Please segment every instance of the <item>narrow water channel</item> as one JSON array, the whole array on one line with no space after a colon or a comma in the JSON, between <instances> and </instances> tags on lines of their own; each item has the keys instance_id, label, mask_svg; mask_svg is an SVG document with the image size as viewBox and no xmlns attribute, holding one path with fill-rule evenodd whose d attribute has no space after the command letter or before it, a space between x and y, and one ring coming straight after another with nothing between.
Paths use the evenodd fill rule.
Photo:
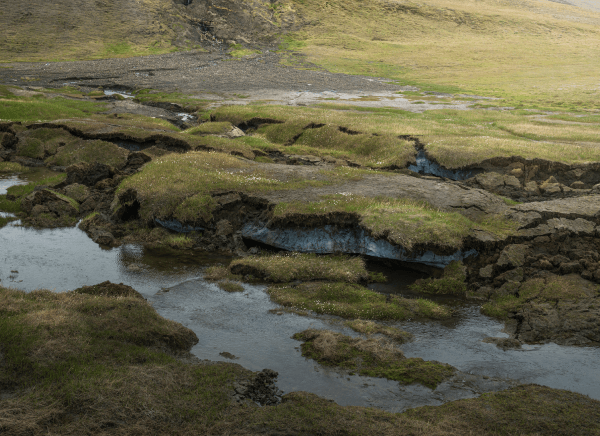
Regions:
<instances>
[{"instance_id":1,"label":"narrow water channel","mask_svg":"<svg viewBox=\"0 0 600 436\"><path fill-rule=\"evenodd\" d=\"M252 370L273 369L279 372L278 386L285 392L301 390L315 393L344 405L372 406L391 411L399 411L423 405L436 405L456 399L473 397L483 392L507 388L517 382L538 384L575 391L600 400L600 349L595 347L569 347L552 344L526 346L521 350L504 351L481 340L489 336L504 336L501 323L480 314L478 305L454 300L460 314L450 322L404 322L395 324L415 335L415 341L402 346L405 355L448 363L460 369L458 374L433 391L420 385L404 386L386 380L355 376L324 368L300 355L298 342L289 337L307 328L325 328L352 334L337 317L304 317L278 311L278 306L270 301L263 285L244 285L243 293L227 293L202 278L204 268L211 264L229 262L228 258L202 254L169 250L151 250L134 244L110 249L102 249L77 228L38 230L20 227L17 220L0 229L0 281L2 285L30 291L42 287L60 292L108 280L132 286L144 295L162 316L181 323L194 331L200 341L191 351L201 359L230 361L219 354L226 351L237 357L234 361ZM402 293L406 283L417 278L419 273L390 273L392 282L381 291ZM20 178L0 178L0 194L9 184L21 183Z\"/></svg>"}]
</instances>

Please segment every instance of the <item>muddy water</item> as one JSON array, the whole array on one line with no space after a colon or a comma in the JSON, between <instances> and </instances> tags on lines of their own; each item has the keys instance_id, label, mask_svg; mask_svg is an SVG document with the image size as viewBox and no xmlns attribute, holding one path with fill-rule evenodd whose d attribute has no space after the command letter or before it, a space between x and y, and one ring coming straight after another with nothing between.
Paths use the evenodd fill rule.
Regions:
<instances>
[{"instance_id":1,"label":"muddy water","mask_svg":"<svg viewBox=\"0 0 600 436\"><path fill-rule=\"evenodd\" d=\"M459 373L433 391L420 385L404 386L385 380L354 376L321 367L301 356L298 342L290 338L293 333L309 328L327 328L352 334L336 317L302 317L287 313L277 314L279 308L269 300L262 285L245 285L242 293L227 293L201 278L205 266L229 259L184 252L149 250L133 244L111 249L102 249L77 228L42 230L20 228L15 221L0 230L0 284L30 291L42 287L62 291L107 280L130 285L144 294L161 315L184 324L196 333L201 341L191 351L201 359L228 361L218 353L228 352L238 357L235 361L252 370L270 368L279 372L278 386L285 391L303 390L316 393L344 405L375 406L392 412L422 405L437 405L455 399L473 397L483 392L507 388L517 381L535 383L572 390L600 400L600 349L590 347L567 347L550 344L525 347L521 350L502 351L494 345L480 342L486 336L504 336L501 323L480 314L477 306L456 302L460 315L450 322L404 322L396 325L415 334L414 342L402 346L406 355L449 363L459 368ZM385 292L404 293L407 284L422 274L391 274L392 284L381 289ZM20 182L15 177L10 181L4 178L1 187Z\"/></svg>"}]
</instances>

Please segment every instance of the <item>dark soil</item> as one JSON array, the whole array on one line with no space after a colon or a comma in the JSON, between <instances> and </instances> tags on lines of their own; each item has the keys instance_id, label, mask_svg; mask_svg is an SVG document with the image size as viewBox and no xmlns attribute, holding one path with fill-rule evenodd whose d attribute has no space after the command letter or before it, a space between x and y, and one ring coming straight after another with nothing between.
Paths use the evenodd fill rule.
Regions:
<instances>
[{"instance_id":1,"label":"dark soil","mask_svg":"<svg viewBox=\"0 0 600 436\"><path fill-rule=\"evenodd\" d=\"M400 87L362 76L355 76L312 70L300 70L281 65L279 55L266 49L262 54L237 60L225 54L195 51L122 59L108 59L89 61L50 63L20 63L4 64L5 68L0 69L0 83L10 85L61 88L64 84L112 89L128 90L148 88L171 92L177 91L186 94L215 99L224 94L247 93L259 94L265 90L296 91L309 90L314 92L331 91L389 91L400 90Z\"/></svg>"}]
</instances>

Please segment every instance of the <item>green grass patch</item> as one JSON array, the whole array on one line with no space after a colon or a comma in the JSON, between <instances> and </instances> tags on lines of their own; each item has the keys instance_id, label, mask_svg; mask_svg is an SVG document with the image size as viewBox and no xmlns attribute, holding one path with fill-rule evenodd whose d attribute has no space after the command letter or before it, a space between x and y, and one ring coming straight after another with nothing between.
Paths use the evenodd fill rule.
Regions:
<instances>
[{"instance_id":1,"label":"green grass patch","mask_svg":"<svg viewBox=\"0 0 600 436\"><path fill-rule=\"evenodd\" d=\"M29 169L16 162L0 162L0 173L18 173L27 172Z\"/></svg>"},{"instance_id":2,"label":"green grass patch","mask_svg":"<svg viewBox=\"0 0 600 436\"><path fill-rule=\"evenodd\" d=\"M75 141L61 147L59 151L52 157L46 159L46 163L50 165L67 166L77 163L94 163L96 162L108 165L114 168L119 169L125 166L129 151L112 143L99 140L91 141Z\"/></svg>"},{"instance_id":3,"label":"green grass patch","mask_svg":"<svg viewBox=\"0 0 600 436\"><path fill-rule=\"evenodd\" d=\"M43 121L70 118L85 117L105 110L106 105L98 102L82 101L57 97L50 99L40 98L14 101L12 100L2 100L0 106L0 119L25 122Z\"/></svg>"},{"instance_id":4,"label":"green grass patch","mask_svg":"<svg viewBox=\"0 0 600 436\"><path fill-rule=\"evenodd\" d=\"M341 103L337 104L322 104L317 107L298 107L269 105L225 106L213 111L212 116L219 121L230 121L235 125L258 118L276 120L281 123L261 125L254 134L264 138L267 142L277 144L292 153L329 156L348 159L375 168L391 166L404 167L414 155L414 148L411 141L401 139L407 135L419 137L429 155L446 168L463 168L495 157L518 156L531 159L540 158L569 164L600 161L599 142L600 126L591 123L584 125L558 124L532 119L528 111L494 111L477 109L465 111L446 109L428 111L418 114L391 108L363 108Z\"/></svg>"},{"instance_id":5,"label":"green grass patch","mask_svg":"<svg viewBox=\"0 0 600 436\"><path fill-rule=\"evenodd\" d=\"M426 318L441 319L450 317L452 313L450 309L426 299L407 299L392 295L386 296L370 290L357 284L339 283L308 282L296 285L273 285L267 291L273 301L285 307L289 307L301 310L309 310L319 314L327 314L354 319L391 320L402 320L410 318Z\"/></svg>"},{"instance_id":6,"label":"green grass patch","mask_svg":"<svg viewBox=\"0 0 600 436\"><path fill-rule=\"evenodd\" d=\"M475 229L486 231L498 236L506 236L517 230L516 224L501 217L490 217L478 222L472 220L456 212L445 212L435 208L425 202L407 199L394 199L381 197L371 198L337 194L328 196L321 201L306 203L302 202L286 203L279 203L274 210L274 216L288 216L296 214L324 214L334 212L354 213L360 217L361 224L372 232L373 237L385 236L386 239L409 250L420 244L433 243L439 246L456 247L461 247L463 239Z\"/></svg>"},{"instance_id":7,"label":"green grass patch","mask_svg":"<svg viewBox=\"0 0 600 436\"><path fill-rule=\"evenodd\" d=\"M404 385L418 383L433 389L440 383L454 374L455 370L452 366L435 362L428 362L418 358L405 358L402 352L392 344L381 339L372 337L367 339L349 337L332 331L310 329L294 335L293 339L304 341L301 347L303 356L313 359L325 366L334 366L349 370L363 376L378 377L398 381Z\"/></svg>"},{"instance_id":8,"label":"green grass patch","mask_svg":"<svg viewBox=\"0 0 600 436\"><path fill-rule=\"evenodd\" d=\"M141 206L140 215L145 219L172 217L183 222L207 222L212 219L212 212L216 206L216 201L211 197L211 192L222 190L238 190L248 192L259 192L324 185L324 182L297 179L282 181L274 178L265 170L258 170L250 164L234 157L214 152L191 152L184 154L172 154L166 155L145 165L142 171L123 181L117 190L117 194L129 188L136 189Z\"/></svg>"},{"instance_id":9,"label":"green grass patch","mask_svg":"<svg viewBox=\"0 0 600 436\"><path fill-rule=\"evenodd\" d=\"M246 257L232 261L229 267L230 271L234 274L243 276L248 275L271 282L290 282L298 280L305 281L316 280L355 283L368 281L369 275L365 267L364 261L359 257L352 257L344 255L331 255L321 256L311 253L286 253L284 254L272 254Z\"/></svg>"},{"instance_id":10,"label":"green grass patch","mask_svg":"<svg viewBox=\"0 0 600 436\"><path fill-rule=\"evenodd\" d=\"M223 135L227 133L232 130L233 126L230 122L206 122L208 123L203 123L198 126L188 129L183 132L184 133L192 135L201 135L205 134L218 135Z\"/></svg>"},{"instance_id":11,"label":"green grass patch","mask_svg":"<svg viewBox=\"0 0 600 436\"><path fill-rule=\"evenodd\" d=\"M217 283L220 289L230 293L240 292L244 292L244 287L238 282L227 280L223 280L225 281L220 281Z\"/></svg>"},{"instance_id":12,"label":"green grass patch","mask_svg":"<svg viewBox=\"0 0 600 436\"><path fill-rule=\"evenodd\" d=\"M9 223L18 219L19 218L13 217L1 217L0 215L0 228L4 227L5 226Z\"/></svg>"},{"instance_id":13,"label":"green grass patch","mask_svg":"<svg viewBox=\"0 0 600 436\"><path fill-rule=\"evenodd\" d=\"M454 261L445 267L441 278L436 278L420 279L408 287L413 291L416 292L431 294L447 294L464 296L466 292L466 269L461 262Z\"/></svg>"}]
</instances>

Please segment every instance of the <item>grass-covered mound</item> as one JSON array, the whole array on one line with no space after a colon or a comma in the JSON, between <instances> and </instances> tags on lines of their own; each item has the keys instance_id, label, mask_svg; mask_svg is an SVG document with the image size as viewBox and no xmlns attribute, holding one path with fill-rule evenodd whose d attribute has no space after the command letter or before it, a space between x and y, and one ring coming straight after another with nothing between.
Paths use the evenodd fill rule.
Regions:
<instances>
[{"instance_id":1,"label":"grass-covered mound","mask_svg":"<svg viewBox=\"0 0 600 436\"><path fill-rule=\"evenodd\" d=\"M327 330L320 330L310 329L294 335L293 338L302 341L302 355L315 360L326 366L334 366L350 370L364 376L380 377L398 381L402 384L420 383L434 390L440 382L454 374L455 369L449 365L425 361L419 358L405 358L402 352L391 343L379 338L372 337L367 339L347 336Z\"/></svg>"},{"instance_id":2,"label":"grass-covered mound","mask_svg":"<svg viewBox=\"0 0 600 436\"><path fill-rule=\"evenodd\" d=\"M372 198L349 195L336 194L327 196L317 202L294 202L277 204L273 212L275 218L293 215L324 214L335 212L353 213L358 215L361 225L370 230L371 234L374 238L382 237L409 250L420 244L434 244L459 249L462 245L463 239L476 229L485 231L500 237L509 235L516 230L516 224L501 217L490 216L480 221L474 221L456 212L447 212L434 207L425 202L416 200L379 197Z\"/></svg>"},{"instance_id":3,"label":"grass-covered mound","mask_svg":"<svg viewBox=\"0 0 600 436\"><path fill-rule=\"evenodd\" d=\"M309 253L285 253L283 254L268 254L237 259L231 262L228 269L234 274L244 276L248 275L271 282L311 281L316 280L353 283L365 282L370 278L362 258L343 255L331 255L321 256Z\"/></svg>"},{"instance_id":4,"label":"grass-covered mound","mask_svg":"<svg viewBox=\"0 0 600 436\"><path fill-rule=\"evenodd\" d=\"M301 310L309 310L319 314L328 314L353 319L390 320L400 320L418 318L424 318L441 319L450 317L452 313L450 309L426 299L407 299L392 295L384 295L357 284L345 283L309 282L296 285L273 285L267 291L273 301L285 307Z\"/></svg>"},{"instance_id":5,"label":"grass-covered mound","mask_svg":"<svg viewBox=\"0 0 600 436\"><path fill-rule=\"evenodd\" d=\"M420 279L408 287L413 291L432 294L447 294L464 296L467 290L466 283L466 269L461 262L454 261L445 267L441 277L437 278Z\"/></svg>"},{"instance_id":6,"label":"grass-covered mound","mask_svg":"<svg viewBox=\"0 0 600 436\"><path fill-rule=\"evenodd\" d=\"M142 171L123 181L117 190L117 194L130 188L137 192L137 198L140 203L140 216L146 220L171 217L182 222L203 220L207 223L212 217L212 212L217 204L210 194L215 191L232 190L251 192L259 192L290 189L321 185L325 182L297 179L282 181L272 177L265 168L258 168L249 163L235 157L215 152L190 152L183 154L168 154L145 165Z\"/></svg>"}]
</instances>

